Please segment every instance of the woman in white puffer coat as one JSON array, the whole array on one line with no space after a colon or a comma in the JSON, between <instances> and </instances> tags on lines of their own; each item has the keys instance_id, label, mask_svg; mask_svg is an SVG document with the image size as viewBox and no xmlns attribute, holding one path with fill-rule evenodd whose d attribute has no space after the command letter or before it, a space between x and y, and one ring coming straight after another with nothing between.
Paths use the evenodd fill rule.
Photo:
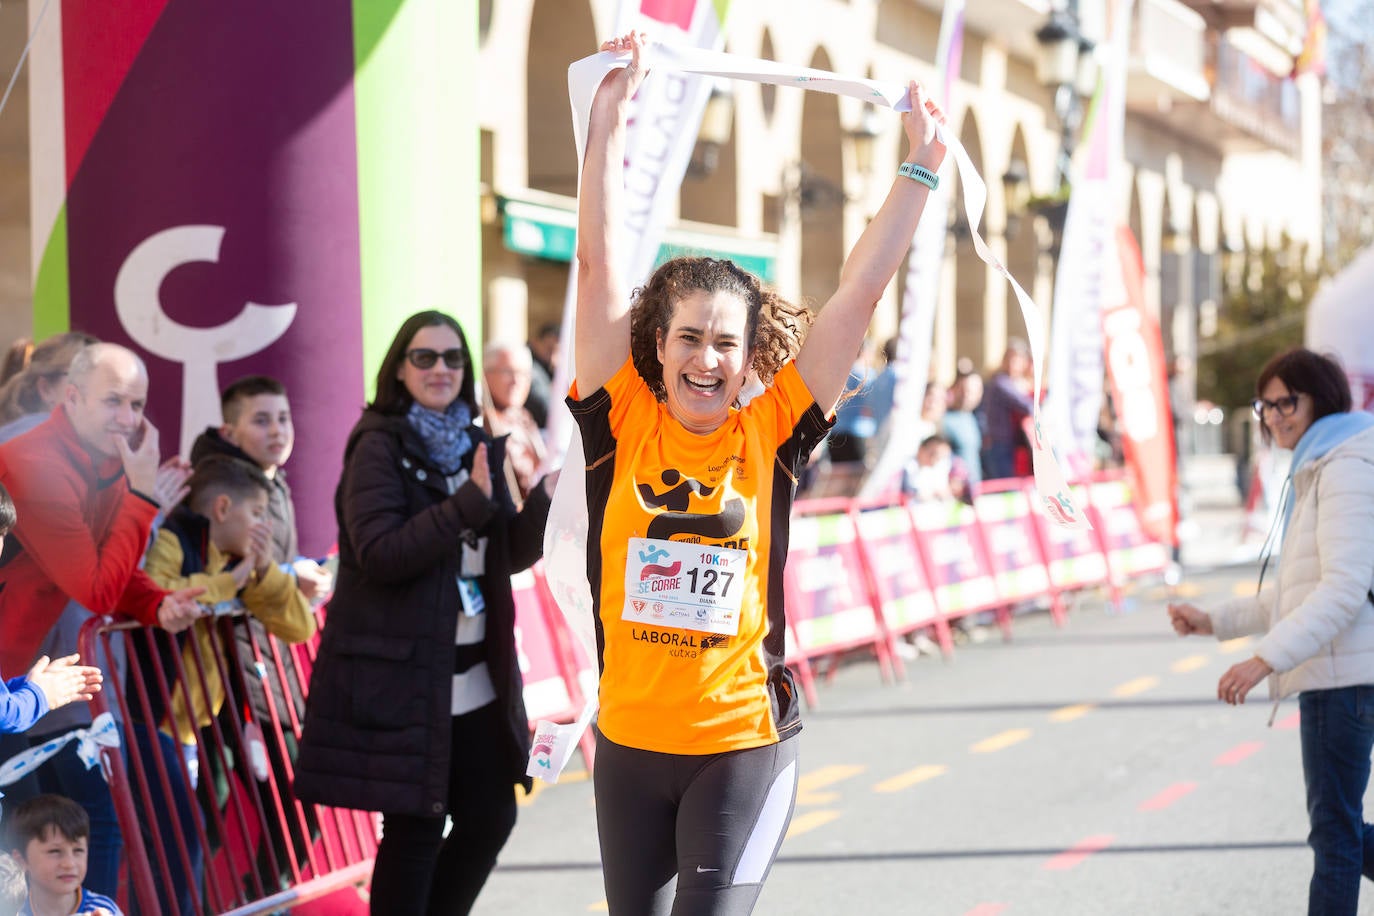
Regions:
<instances>
[{"instance_id":1,"label":"woman in white puffer coat","mask_svg":"<svg viewBox=\"0 0 1374 916\"><path fill-rule=\"evenodd\" d=\"M1310 823L1309 843L1316 859L1309 889L1309 914L1356 914L1362 874L1374 880L1374 826L1363 822L1362 800L1370 777L1374 732L1374 606L1370 591L1374 573L1374 415L1351 411L1352 401L1346 375L1332 359L1300 348L1274 357L1260 373L1254 405L1264 439L1294 452L1281 506L1286 518L1276 581L1253 596L1231 600L1207 613L1189 604L1170 604L1169 615L1178 634L1214 634L1221 639L1259 635L1253 657L1230 668L1218 682L1218 699L1231 704L1242 703L1250 690L1268 676L1272 700L1299 693L1301 743Z\"/></svg>"}]
</instances>

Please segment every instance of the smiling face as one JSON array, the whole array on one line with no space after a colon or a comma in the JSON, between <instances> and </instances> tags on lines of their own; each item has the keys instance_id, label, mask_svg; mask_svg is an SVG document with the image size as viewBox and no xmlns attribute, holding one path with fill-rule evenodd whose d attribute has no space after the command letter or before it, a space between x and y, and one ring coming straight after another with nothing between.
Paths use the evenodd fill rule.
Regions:
<instances>
[{"instance_id":1,"label":"smiling face","mask_svg":"<svg viewBox=\"0 0 1374 916\"><path fill-rule=\"evenodd\" d=\"M416 403L430 410L442 412L459 396L466 368L450 369L444 360L440 358L428 369L419 369L408 359L403 360L396 374ZM431 350L439 353L462 348L462 340L449 325L440 324L420 328L414 335L406 349L408 353L417 350Z\"/></svg>"},{"instance_id":2,"label":"smiling face","mask_svg":"<svg viewBox=\"0 0 1374 916\"><path fill-rule=\"evenodd\" d=\"M116 351L107 353L85 378L67 383L64 402L71 424L86 448L94 454L114 458L119 455L116 438L129 439L142 423L148 388L147 374L132 355Z\"/></svg>"},{"instance_id":3,"label":"smiling face","mask_svg":"<svg viewBox=\"0 0 1374 916\"><path fill-rule=\"evenodd\" d=\"M1275 445L1284 449L1292 449L1313 422L1314 404L1310 395L1291 391L1281 379L1276 376L1269 381L1259 395L1262 399L1269 402L1277 402L1296 393L1298 397L1296 408L1290 416L1283 416L1276 410L1266 406L1264 410L1263 422L1273 437Z\"/></svg>"},{"instance_id":4,"label":"smiling face","mask_svg":"<svg viewBox=\"0 0 1374 916\"><path fill-rule=\"evenodd\" d=\"M712 432L725 422L746 379L750 363L747 343L748 307L742 298L732 293L695 290L676 301L667 332L658 331L657 354L663 368L663 379L669 411L687 430L700 434Z\"/></svg>"}]
</instances>

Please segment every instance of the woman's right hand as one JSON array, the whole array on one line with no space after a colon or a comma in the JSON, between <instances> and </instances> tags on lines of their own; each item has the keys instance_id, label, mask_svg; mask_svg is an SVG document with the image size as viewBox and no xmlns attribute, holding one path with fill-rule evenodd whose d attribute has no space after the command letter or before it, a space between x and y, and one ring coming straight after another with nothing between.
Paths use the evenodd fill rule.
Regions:
<instances>
[{"instance_id":1,"label":"woman's right hand","mask_svg":"<svg viewBox=\"0 0 1374 916\"><path fill-rule=\"evenodd\" d=\"M643 32L631 32L623 36L602 42L599 50L605 52L622 53L629 50L632 56L629 66L614 69L606 75L596 93L594 108L603 104L624 105L633 97L646 76L642 63L642 53L647 44L647 37Z\"/></svg>"},{"instance_id":2,"label":"woman's right hand","mask_svg":"<svg viewBox=\"0 0 1374 916\"><path fill-rule=\"evenodd\" d=\"M1212 622L1208 614L1195 606L1187 603L1171 604L1167 605L1171 622L1177 634L1181 636L1194 635L1213 635L1213 629Z\"/></svg>"}]
</instances>

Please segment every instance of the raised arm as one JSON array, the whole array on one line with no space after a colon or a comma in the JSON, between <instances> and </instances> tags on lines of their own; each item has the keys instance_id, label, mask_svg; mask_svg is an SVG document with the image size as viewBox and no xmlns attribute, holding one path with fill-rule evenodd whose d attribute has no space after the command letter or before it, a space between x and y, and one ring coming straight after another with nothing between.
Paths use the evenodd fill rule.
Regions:
<instances>
[{"instance_id":1,"label":"raised arm","mask_svg":"<svg viewBox=\"0 0 1374 916\"><path fill-rule=\"evenodd\" d=\"M621 235L625 140L629 102L645 76L640 61L646 38L639 32L602 43L601 51L632 52L631 64L606 75L593 100L579 191L577 259L578 272L575 335L576 382L578 397L585 398L603 386L628 358L630 347L629 297L619 274Z\"/></svg>"},{"instance_id":2,"label":"raised arm","mask_svg":"<svg viewBox=\"0 0 1374 916\"><path fill-rule=\"evenodd\" d=\"M828 412L835 406L882 292L902 262L930 191L923 183L897 175L885 201L848 256L841 274L839 288L823 307L797 358L798 370L818 405ZM945 124L945 116L913 80L909 87L914 109L901 115L908 143L907 161L937 173L945 154L945 145L935 138L936 124Z\"/></svg>"}]
</instances>

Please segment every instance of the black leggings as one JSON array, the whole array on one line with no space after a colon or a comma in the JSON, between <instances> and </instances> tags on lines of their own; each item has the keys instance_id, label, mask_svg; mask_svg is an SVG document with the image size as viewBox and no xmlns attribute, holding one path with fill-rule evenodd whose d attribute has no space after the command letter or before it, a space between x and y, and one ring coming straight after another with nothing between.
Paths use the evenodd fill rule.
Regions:
<instances>
[{"instance_id":1,"label":"black leggings","mask_svg":"<svg viewBox=\"0 0 1374 916\"><path fill-rule=\"evenodd\" d=\"M751 913L791 820L797 785L798 741L794 738L763 747L704 756L674 755L628 748L599 735L594 782L605 888L611 916L744 916Z\"/></svg>"},{"instance_id":2,"label":"black leggings","mask_svg":"<svg viewBox=\"0 0 1374 916\"><path fill-rule=\"evenodd\" d=\"M452 719L448 811L454 822L448 838L443 837L445 818L383 813L383 834L372 875L370 912L375 916L460 916L470 911L517 819L514 785L506 757L492 750L505 747L509 739L498 702Z\"/></svg>"}]
</instances>

